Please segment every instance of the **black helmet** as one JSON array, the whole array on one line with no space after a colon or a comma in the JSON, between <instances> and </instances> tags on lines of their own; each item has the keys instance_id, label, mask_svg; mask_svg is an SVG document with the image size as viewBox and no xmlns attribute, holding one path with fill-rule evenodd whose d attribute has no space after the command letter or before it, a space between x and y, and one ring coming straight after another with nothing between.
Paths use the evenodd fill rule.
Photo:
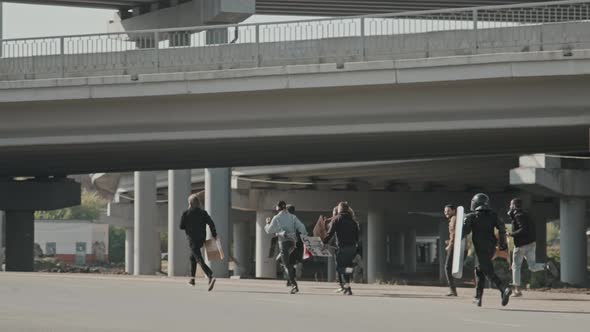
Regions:
<instances>
[{"instance_id":1,"label":"black helmet","mask_svg":"<svg viewBox=\"0 0 590 332\"><path fill-rule=\"evenodd\" d=\"M485 194L481 193L477 193L472 199L471 202L471 211L483 210L487 210L490 209L490 201L489 197Z\"/></svg>"}]
</instances>

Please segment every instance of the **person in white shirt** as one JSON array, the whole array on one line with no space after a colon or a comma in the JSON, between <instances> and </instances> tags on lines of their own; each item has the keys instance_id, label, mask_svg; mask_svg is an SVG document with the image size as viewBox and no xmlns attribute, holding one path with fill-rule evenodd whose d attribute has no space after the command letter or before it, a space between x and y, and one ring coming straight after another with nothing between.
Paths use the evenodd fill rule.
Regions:
<instances>
[{"instance_id":1,"label":"person in white shirt","mask_svg":"<svg viewBox=\"0 0 590 332\"><path fill-rule=\"evenodd\" d=\"M299 293L298 285L295 279L295 267L289 264L289 259L291 251L295 248L298 233L305 236L307 235L307 230L301 221L294 215L288 212L286 202L282 201L277 202L276 210L279 212L272 219L267 217L265 229L267 234L277 234L279 238L279 247L281 254L282 263L286 268L287 277L290 282L292 287L291 294Z\"/></svg>"}]
</instances>

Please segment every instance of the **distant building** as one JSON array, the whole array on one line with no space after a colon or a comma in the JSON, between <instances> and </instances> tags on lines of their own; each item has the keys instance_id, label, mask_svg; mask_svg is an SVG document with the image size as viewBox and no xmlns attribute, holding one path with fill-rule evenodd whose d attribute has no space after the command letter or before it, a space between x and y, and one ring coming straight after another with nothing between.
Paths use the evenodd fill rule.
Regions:
<instances>
[{"instance_id":1,"label":"distant building","mask_svg":"<svg viewBox=\"0 0 590 332\"><path fill-rule=\"evenodd\" d=\"M108 246L109 242L108 233L108 225L102 224L96 224L89 221L77 220L35 220L35 243L38 244L44 256L53 256L66 263L80 265L84 265L102 262L108 262Z\"/></svg>"}]
</instances>

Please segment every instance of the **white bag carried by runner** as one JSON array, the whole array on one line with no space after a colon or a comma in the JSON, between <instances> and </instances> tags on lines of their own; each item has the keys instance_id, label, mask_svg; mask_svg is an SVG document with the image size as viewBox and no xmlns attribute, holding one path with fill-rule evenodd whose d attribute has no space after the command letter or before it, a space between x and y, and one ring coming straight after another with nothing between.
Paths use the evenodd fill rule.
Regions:
<instances>
[{"instance_id":1,"label":"white bag carried by runner","mask_svg":"<svg viewBox=\"0 0 590 332\"><path fill-rule=\"evenodd\" d=\"M455 234L453 251L452 272L452 276L457 279L462 278L464 261L465 239L463 239L463 228L465 216L464 210L464 206L459 206L457 209L456 217Z\"/></svg>"},{"instance_id":2,"label":"white bag carried by runner","mask_svg":"<svg viewBox=\"0 0 590 332\"><path fill-rule=\"evenodd\" d=\"M217 239L213 238L206 240L205 245L205 249L208 261L216 261L223 260L224 258L224 254L220 239L219 240L219 236Z\"/></svg>"}]
</instances>

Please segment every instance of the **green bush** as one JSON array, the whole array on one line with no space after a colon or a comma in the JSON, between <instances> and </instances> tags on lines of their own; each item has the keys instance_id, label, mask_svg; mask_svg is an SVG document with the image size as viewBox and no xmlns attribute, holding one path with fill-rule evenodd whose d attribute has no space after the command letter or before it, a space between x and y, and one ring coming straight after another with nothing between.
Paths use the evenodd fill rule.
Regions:
<instances>
[{"instance_id":1,"label":"green bush","mask_svg":"<svg viewBox=\"0 0 590 332\"><path fill-rule=\"evenodd\" d=\"M125 232L125 228L115 227L113 226L109 226L109 258L110 262L115 263L125 263L125 239L126 235Z\"/></svg>"},{"instance_id":2,"label":"green bush","mask_svg":"<svg viewBox=\"0 0 590 332\"><path fill-rule=\"evenodd\" d=\"M107 202L103 199L95 192L91 192L84 190L81 196L81 204L77 206L57 210L47 211L37 211L35 214L35 219L56 220L81 220L96 221L100 216L100 211L106 207Z\"/></svg>"}]
</instances>

